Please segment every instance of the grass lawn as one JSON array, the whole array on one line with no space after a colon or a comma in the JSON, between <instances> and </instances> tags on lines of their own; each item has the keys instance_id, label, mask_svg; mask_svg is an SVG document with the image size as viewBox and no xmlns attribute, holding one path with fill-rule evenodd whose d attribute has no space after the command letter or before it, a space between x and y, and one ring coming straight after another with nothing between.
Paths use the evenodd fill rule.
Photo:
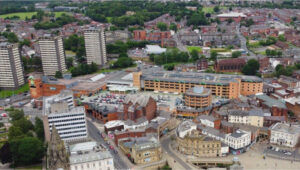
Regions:
<instances>
[{"instance_id":1,"label":"grass lawn","mask_svg":"<svg viewBox=\"0 0 300 170\"><path fill-rule=\"evenodd\" d=\"M203 7L202 11L206 13L214 13L214 9L213 11L214 7ZM227 7L223 6L221 6L220 9L227 9Z\"/></svg>"},{"instance_id":2,"label":"grass lawn","mask_svg":"<svg viewBox=\"0 0 300 170\"><path fill-rule=\"evenodd\" d=\"M68 50L65 51L66 55L75 56L76 56L76 53L72 51Z\"/></svg>"},{"instance_id":3,"label":"grass lawn","mask_svg":"<svg viewBox=\"0 0 300 170\"><path fill-rule=\"evenodd\" d=\"M219 52L231 52L231 50L230 49L220 48L211 48L211 53L212 51Z\"/></svg>"},{"instance_id":4,"label":"grass lawn","mask_svg":"<svg viewBox=\"0 0 300 170\"><path fill-rule=\"evenodd\" d=\"M198 46L187 46L187 48L190 53L194 50L197 50L199 54L201 51L202 53L202 48Z\"/></svg>"},{"instance_id":5,"label":"grass lawn","mask_svg":"<svg viewBox=\"0 0 300 170\"><path fill-rule=\"evenodd\" d=\"M112 19L112 17L106 17L107 22L110 23L111 23Z\"/></svg>"},{"instance_id":6,"label":"grass lawn","mask_svg":"<svg viewBox=\"0 0 300 170\"><path fill-rule=\"evenodd\" d=\"M38 164L36 165L32 165L28 166L18 167L15 169L29 170L34 170L32 169L36 170L39 169L37 170L42 170L42 164Z\"/></svg>"},{"instance_id":7,"label":"grass lawn","mask_svg":"<svg viewBox=\"0 0 300 170\"><path fill-rule=\"evenodd\" d=\"M25 20L26 16L27 17L30 19L34 14L35 16L36 12L19 12L17 13L13 13L0 15L0 18L4 18L8 17L19 16L21 20Z\"/></svg>"},{"instance_id":8,"label":"grass lawn","mask_svg":"<svg viewBox=\"0 0 300 170\"><path fill-rule=\"evenodd\" d=\"M30 19L31 19L32 16L36 14L36 12L20 12L16 13L13 13L0 15L0 18L4 18L8 17L19 16L21 20L25 20L26 18L26 17ZM60 17L63 13L68 14L70 13L64 12L54 12L56 17Z\"/></svg>"},{"instance_id":9,"label":"grass lawn","mask_svg":"<svg viewBox=\"0 0 300 170\"><path fill-rule=\"evenodd\" d=\"M215 7L203 7L202 11L206 13L213 13L214 12L213 9Z\"/></svg>"},{"instance_id":10,"label":"grass lawn","mask_svg":"<svg viewBox=\"0 0 300 170\"><path fill-rule=\"evenodd\" d=\"M68 15L70 15L70 13L66 12L53 12L55 13L55 17L59 17L64 13Z\"/></svg>"},{"instance_id":11,"label":"grass lawn","mask_svg":"<svg viewBox=\"0 0 300 170\"><path fill-rule=\"evenodd\" d=\"M259 48L260 46L259 42L249 42L248 47L251 48Z\"/></svg>"},{"instance_id":12,"label":"grass lawn","mask_svg":"<svg viewBox=\"0 0 300 170\"><path fill-rule=\"evenodd\" d=\"M9 97L15 94L23 93L27 91L29 91L29 86L27 82L25 85L16 90L1 90L0 93L0 98L4 98Z\"/></svg>"},{"instance_id":13,"label":"grass lawn","mask_svg":"<svg viewBox=\"0 0 300 170\"><path fill-rule=\"evenodd\" d=\"M134 68L138 65L134 64L133 66L125 68L115 68L101 69L97 71L97 73L101 73L112 72L121 70L125 69L123 70L130 68Z\"/></svg>"}]
</instances>

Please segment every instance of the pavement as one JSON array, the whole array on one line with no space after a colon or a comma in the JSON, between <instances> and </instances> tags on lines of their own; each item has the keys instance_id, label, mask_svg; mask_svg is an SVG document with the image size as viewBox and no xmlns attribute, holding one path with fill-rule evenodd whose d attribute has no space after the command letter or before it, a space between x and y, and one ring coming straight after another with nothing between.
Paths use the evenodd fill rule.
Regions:
<instances>
[{"instance_id":1,"label":"pavement","mask_svg":"<svg viewBox=\"0 0 300 170\"><path fill-rule=\"evenodd\" d=\"M89 136L98 142L104 145L106 145L106 143L102 137L99 133L100 132L98 128L95 126L93 122L87 119L87 124ZM115 153L110 149L110 152L113 157L115 168L119 170L128 169L132 168L131 167L129 164L124 161L124 156L122 159L120 155L121 152L119 150L117 154ZM117 149L116 147L113 148Z\"/></svg>"}]
</instances>

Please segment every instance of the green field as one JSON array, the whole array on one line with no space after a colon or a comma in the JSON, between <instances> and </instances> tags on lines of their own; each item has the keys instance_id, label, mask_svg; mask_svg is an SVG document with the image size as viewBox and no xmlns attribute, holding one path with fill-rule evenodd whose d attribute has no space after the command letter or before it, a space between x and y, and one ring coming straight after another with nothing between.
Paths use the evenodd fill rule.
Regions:
<instances>
[{"instance_id":1,"label":"green field","mask_svg":"<svg viewBox=\"0 0 300 170\"><path fill-rule=\"evenodd\" d=\"M21 20L25 20L26 18L26 17L30 19L32 16L36 14L36 12L20 12L18 13L13 13L0 15L0 18L4 18L8 17L19 16ZM63 13L69 14L66 12L54 12L56 17L60 17Z\"/></svg>"},{"instance_id":2,"label":"green field","mask_svg":"<svg viewBox=\"0 0 300 170\"><path fill-rule=\"evenodd\" d=\"M110 23L112 22L112 17L106 17L107 22Z\"/></svg>"},{"instance_id":3,"label":"green field","mask_svg":"<svg viewBox=\"0 0 300 170\"><path fill-rule=\"evenodd\" d=\"M211 53L212 51L219 52L230 52L231 50L230 49L220 48L211 48Z\"/></svg>"},{"instance_id":4,"label":"green field","mask_svg":"<svg viewBox=\"0 0 300 170\"><path fill-rule=\"evenodd\" d=\"M27 91L29 91L29 85L26 83L25 85L16 90L0 90L0 98L4 98L9 97L13 95L15 95L26 92Z\"/></svg>"},{"instance_id":5,"label":"green field","mask_svg":"<svg viewBox=\"0 0 300 170\"><path fill-rule=\"evenodd\" d=\"M199 54L201 51L202 53L202 48L198 46L187 46L187 48L190 53L194 50L197 50Z\"/></svg>"},{"instance_id":6,"label":"green field","mask_svg":"<svg viewBox=\"0 0 300 170\"><path fill-rule=\"evenodd\" d=\"M203 12L208 13L214 13L214 9L213 11L214 7L203 7L202 10ZM221 9L227 9L227 7L223 6L221 7L219 8Z\"/></svg>"},{"instance_id":7,"label":"green field","mask_svg":"<svg viewBox=\"0 0 300 170\"><path fill-rule=\"evenodd\" d=\"M76 53L72 51L68 50L65 51L66 55L72 56L76 56Z\"/></svg>"}]
</instances>

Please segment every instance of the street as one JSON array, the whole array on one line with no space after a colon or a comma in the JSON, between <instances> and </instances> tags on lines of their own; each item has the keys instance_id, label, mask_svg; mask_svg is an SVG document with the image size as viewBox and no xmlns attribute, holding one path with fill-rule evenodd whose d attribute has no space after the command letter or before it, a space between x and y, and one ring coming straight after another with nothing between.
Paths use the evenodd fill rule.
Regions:
<instances>
[{"instance_id":1,"label":"street","mask_svg":"<svg viewBox=\"0 0 300 170\"><path fill-rule=\"evenodd\" d=\"M240 24L237 24L236 27L236 31L237 35L241 42L240 41L241 45L241 49L242 49L249 53L250 54L249 58L251 55L251 58L256 57L256 56L252 51L248 50L247 45L247 41L245 37L241 34L240 29Z\"/></svg>"},{"instance_id":2,"label":"street","mask_svg":"<svg viewBox=\"0 0 300 170\"><path fill-rule=\"evenodd\" d=\"M99 131L91 121L87 120L87 125L89 136L98 142L99 142L104 145L106 145L106 143L103 138L99 135ZM125 162L121 159L119 155L121 153L115 153L110 149L109 149L112 156L113 156L115 168L120 170L121 169L129 169L129 168Z\"/></svg>"},{"instance_id":3,"label":"street","mask_svg":"<svg viewBox=\"0 0 300 170\"><path fill-rule=\"evenodd\" d=\"M163 150L172 157L174 158L174 160L187 170L187 169L191 169L192 168L188 165L189 164L185 162L175 154L174 153L170 148L169 145L171 142L171 138L170 136L166 136L163 140L162 138L161 145Z\"/></svg>"}]
</instances>

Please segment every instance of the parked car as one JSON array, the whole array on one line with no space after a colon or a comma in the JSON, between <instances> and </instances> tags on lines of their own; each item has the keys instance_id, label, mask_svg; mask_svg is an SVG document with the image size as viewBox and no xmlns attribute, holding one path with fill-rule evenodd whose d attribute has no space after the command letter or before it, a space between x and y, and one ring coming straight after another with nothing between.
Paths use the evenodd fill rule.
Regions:
<instances>
[{"instance_id":1,"label":"parked car","mask_svg":"<svg viewBox=\"0 0 300 170\"><path fill-rule=\"evenodd\" d=\"M284 154L288 155L292 155L292 153L291 152L287 152Z\"/></svg>"}]
</instances>

